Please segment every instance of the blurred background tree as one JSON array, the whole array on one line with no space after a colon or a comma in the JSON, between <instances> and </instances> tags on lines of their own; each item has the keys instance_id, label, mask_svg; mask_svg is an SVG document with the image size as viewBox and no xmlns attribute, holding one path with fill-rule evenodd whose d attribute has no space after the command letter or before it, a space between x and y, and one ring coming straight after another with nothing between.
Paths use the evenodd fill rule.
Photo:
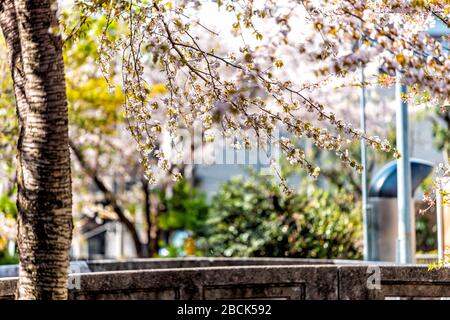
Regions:
<instances>
[{"instance_id":1,"label":"blurred background tree","mask_svg":"<svg viewBox=\"0 0 450 320\"><path fill-rule=\"evenodd\" d=\"M0 127L0 201L0 264L17 263L18 259L17 254L9 251L8 244L15 239L15 221L17 213L15 200L16 194L15 155L16 138L18 135L18 130L15 107L11 107L14 100L14 95L12 83L8 67L7 59L7 55L3 37L0 40L0 122L2 125Z\"/></svg>"}]
</instances>

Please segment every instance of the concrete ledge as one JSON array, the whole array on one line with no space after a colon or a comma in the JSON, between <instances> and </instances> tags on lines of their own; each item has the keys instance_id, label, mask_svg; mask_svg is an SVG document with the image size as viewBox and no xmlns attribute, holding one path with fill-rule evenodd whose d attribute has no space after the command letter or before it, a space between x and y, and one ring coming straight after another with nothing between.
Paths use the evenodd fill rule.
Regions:
<instances>
[{"instance_id":1,"label":"concrete ledge","mask_svg":"<svg viewBox=\"0 0 450 320\"><path fill-rule=\"evenodd\" d=\"M251 266L249 267L224 267L202 268L190 268L129 271L99 272L71 275L80 278L80 289L69 290L71 299L176 299L231 299L250 298L293 299L337 299L337 290L338 286L336 268L332 266ZM8 278L0 280L0 299L7 299L12 298L16 287L17 278Z\"/></svg>"},{"instance_id":2,"label":"concrete ledge","mask_svg":"<svg viewBox=\"0 0 450 320\"><path fill-rule=\"evenodd\" d=\"M4 278L0 279L0 300L10 300L14 299L15 295L17 280L17 278Z\"/></svg>"},{"instance_id":3,"label":"concrete ledge","mask_svg":"<svg viewBox=\"0 0 450 320\"><path fill-rule=\"evenodd\" d=\"M162 258L140 259L134 259L122 261L114 260L107 260L87 261L90 270L94 272L99 271L137 270L150 269L183 268L209 267L230 266L247 266L270 265L311 265L360 264L364 262L357 260L306 259L294 258L212 258L194 257L192 258Z\"/></svg>"},{"instance_id":4,"label":"concrete ledge","mask_svg":"<svg viewBox=\"0 0 450 320\"><path fill-rule=\"evenodd\" d=\"M341 266L338 268L339 276L339 299L423 299L450 298L450 268L444 268L440 270L428 271L427 266L410 265L405 266L380 266L378 270L372 267L354 266ZM380 276L379 288L375 288L372 278L377 272Z\"/></svg>"},{"instance_id":5,"label":"concrete ledge","mask_svg":"<svg viewBox=\"0 0 450 320\"><path fill-rule=\"evenodd\" d=\"M390 264L357 264L353 263L341 264L299 264L297 259L280 261L287 265L211 266L220 263L229 263L237 261L224 258L211 261L207 259L200 259L181 261L177 259L169 263L172 268L160 268L164 265L161 258L153 261L103 262L88 263L93 270L130 266L143 268L138 270L107 271L71 274L71 283L78 281L79 287L69 290L70 299L193 299L197 300L210 299L330 299L431 299L450 298L450 268L429 272L426 266L416 265L398 266ZM17 278L2 278L0 282L0 299L13 299L16 288ZM275 259L255 259L237 260L242 263L264 264ZM178 268L173 265L182 264L210 264L206 267ZM142 269L146 266L154 266L154 269ZM296 264L288 265L294 260Z\"/></svg>"},{"instance_id":6,"label":"concrete ledge","mask_svg":"<svg viewBox=\"0 0 450 320\"><path fill-rule=\"evenodd\" d=\"M0 278L2 278L17 277L19 273L19 266L17 265L1 265L0 268ZM92 271L89 268L88 264L84 261L71 261L70 264L70 273L84 273Z\"/></svg>"},{"instance_id":7,"label":"concrete ledge","mask_svg":"<svg viewBox=\"0 0 450 320\"><path fill-rule=\"evenodd\" d=\"M82 275L81 284L81 290L73 290L70 298L79 299L113 299L117 298L140 299L188 299L261 298L284 299L337 299L337 278L332 266L277 267L255 266L253 267L232 267L194 268L107 272Z\"/></svg>"}]
</instances>

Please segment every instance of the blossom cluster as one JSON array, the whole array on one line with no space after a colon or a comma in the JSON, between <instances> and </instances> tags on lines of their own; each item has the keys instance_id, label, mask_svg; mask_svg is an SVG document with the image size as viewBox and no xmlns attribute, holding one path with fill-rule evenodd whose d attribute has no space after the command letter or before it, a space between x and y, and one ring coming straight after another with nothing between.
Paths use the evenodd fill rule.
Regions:
<instances>
[{"instance_id":1,"label":"blossom cluster","mask_svg":"<svg viewBox=\"0 0 450 320\"><path fill-rule=\"evenodd\" d=\"M130 131L137 142L147 177L151 182L156 182L155 167L171 173L176 180L180 177L171 160L160 146L161 136L167 134L175 140L178 128L191 128L200 123L205 133L214 127L237 139L236 145L247 148L268 141L281 147L290 163L302 166L314 178L321 170L309 160L307 154L293 141L304 136L319 148L336 153L343 163L358 170L362 169L361 165L349 156L348 143L362 139L372 148L400 156L387 140L372 136L356 128L323 105L314 93L327 83L347 77L363 66L373 63L378 66L384 75L379 82L388 86L396 81L391 81L397 72L402 71L402 82L428 92L438 103L447 103L450 91L449 74L450 62L444 51L443 42L429 36L426 31L437 18L448 23L448 6L436 1L413 2L400 0L390 1L321 0L317 1L256 1L226 0L215 3L195 1L135 1L129 2L105 2L98 9L107 19L119 21L127 26L127 32L114 42L102 40L99 52L102 69L106 72L111 69L111 61L120 56L120 70L125 102L126 117ZM152 96L149 87L155 65L159 68L164 79L167 92L163 97ZM223 14L223 21L214 25L206 17L208 24L199 18L199 8L212 5ZM303 61L305 75L293 74L285 70L291 57ZM292 135L278 140L273 136L275 128L287 131ZM231 32L233 40L225 46L219 42L224 32ZM206 134L202 137L206 143L215 140L212 135ZM248 131L254 132L255 142L248 139Z\"/></svg>"}]
</instances>

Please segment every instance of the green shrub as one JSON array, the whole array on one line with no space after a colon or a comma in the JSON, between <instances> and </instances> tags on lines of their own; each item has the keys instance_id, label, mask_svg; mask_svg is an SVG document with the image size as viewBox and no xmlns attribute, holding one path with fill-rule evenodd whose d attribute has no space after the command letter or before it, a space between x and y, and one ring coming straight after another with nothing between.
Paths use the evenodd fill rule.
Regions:
<instances>
[{"instance_id":1,"label":"green shrub","mask_svg":"<svg viewBox=\"0 0 450 320\"><path fill-rule=\"evenodd\" d=\"M4 252L0 252L0 265L17 264L19 263L19 259L17 255L13 256L10 256L7 251L2 251Z\"/></svg>"},{"instance_id":2,"label":"green shrub","mask_svg":"<svg viewBox=\"0 0 450 320\"><path fill-rule=\"evenodd\" d=\"M159 249L165 249L166 253L164 256L169 257L176 257L186 255L185 244L179 242L182 240L174 241L173 237L177 231L186 232L186 236L201 232L203 230L208 214L209 208L205 194L201 192L196 188L192 186L183 179L174 184L169 195L165 190L159 190L159 199L160 203L158 217L158 225L162 236L158 243Z\"/></svg>"},{"instance_id":3,"label":"green shrub","mask_svg":"<svg viewBox=\"0 0 450 320\"><path fill-rule=\"evenodd\" d=\"M159 195L163 209L159 218L159 225L162 230L172 231L175 230L189 230L194 232L202 228L208 213L208 206L205 195L199 191L184 180L180 180L173 186L172 193L169 197L165 191L161 191Z\"/></svg>"},{"instance_id":4,"label":"green shrub","mask_svg":"<svg viewBox=\"0 0 450 320\"><path fill-rule=\"evenodd\" d=\"M222 185L218 193L213 199L208 222L209 227L200 238L199 244L207 256L222 256L259 257L263 256L280 257L325 258L361 258L362 233L361 216L358 203L354 203L352 195L338 192L332 193L311 185L302 187L296 192L290 195L283 193L275 181L269 176L263 176L252 173L249 178L237 177Z\"/></svg>"}]
</instances>

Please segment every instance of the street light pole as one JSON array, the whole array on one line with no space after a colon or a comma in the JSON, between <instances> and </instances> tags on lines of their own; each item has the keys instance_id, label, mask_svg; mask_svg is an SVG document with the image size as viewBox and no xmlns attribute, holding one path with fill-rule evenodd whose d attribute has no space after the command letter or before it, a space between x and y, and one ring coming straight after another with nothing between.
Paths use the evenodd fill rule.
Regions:
<instances>
[{"instance_id":1,"label":"street light pole","mask_svg":"<svg viewBox=\"0 0 450 320\"><path fill-rule=\"evenodd\" d=\"M443 236L444 232L443 227L443 206L442 193L441 195L442 189L442 185L441 181L438 181L438 186L436 190L436 209L437 219L436 223L437 231L437 237L438 257L438 261L443 261L444 259L444 241Z\"/></svg>"},{"instance_id":2,"label":"street light pole","mask_svg":"<svg viewBox=\"0 0 450 320\"><path fill-rule=\"evenodd\" d=\"M369 238L369 228L367 192L367 149L366 144L364 139L361 139L360 143L361 153L361 164L363 168L361 179L362 210L363 226L363 254L364 260L371 260L371 242ZM365 112L366 104L366 95L365 78L364 67L361 63L360 70L361 85L360 94L360 127L363 133L366 134L366 116Z\"/></svg>"},{"instance_id":3,"label":"street light pole","mask_svg":"<svg viewBox=\"0 0 450 320\"><path fill-rule=\"evenodd\" d=\"M409 156L409 134L408 111L408 107L404 98L407 92L407 88L402 79L402 72L397 70L396 79L396 101L397 105L396 116L396 128L397 148L401 156L397 161L397 186L398 222L397 258L397 263L412 263L414 260L414 241L415 231L413 217L411 213L411 197L412 193L411 184L411 168Z\"/></svg>"}]
</instances>

